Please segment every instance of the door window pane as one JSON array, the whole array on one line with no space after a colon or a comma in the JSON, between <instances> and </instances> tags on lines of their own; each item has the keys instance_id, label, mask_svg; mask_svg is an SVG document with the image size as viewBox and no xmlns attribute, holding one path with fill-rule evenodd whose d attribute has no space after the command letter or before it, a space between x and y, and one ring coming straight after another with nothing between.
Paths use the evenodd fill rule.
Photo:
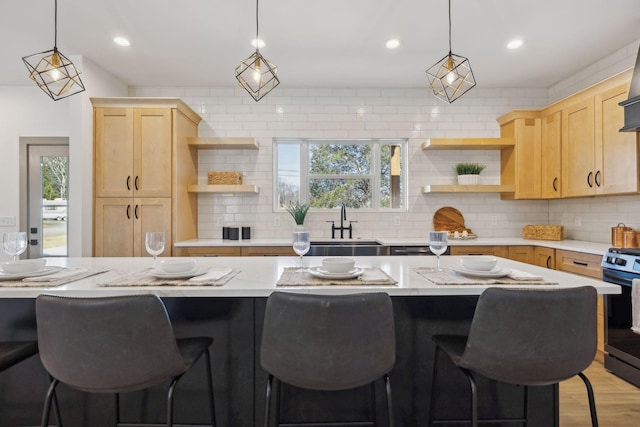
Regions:
<instances>
[{"instance_id":1,"label":"door window pane","mask_svg":"<svg viewBox=\"0 0 640 427\"><path fill-rule=\"evenodd\" d=\"M68 256L68 251L67 236L68 232L67 225L68 172L68 157L54 156L41 156L42 193L42 256Z\"/></svg>"}]
</instances>

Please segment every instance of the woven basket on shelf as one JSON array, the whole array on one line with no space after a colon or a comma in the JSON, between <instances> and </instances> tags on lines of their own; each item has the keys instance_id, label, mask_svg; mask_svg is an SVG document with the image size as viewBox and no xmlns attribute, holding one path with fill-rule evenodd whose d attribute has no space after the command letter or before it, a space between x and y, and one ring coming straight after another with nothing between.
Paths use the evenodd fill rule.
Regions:
<instances>
[{"instance_id":1,"label":"woven basket on shelf","mask_svg":"<svg viewBox=\"0 0 640 427\"><path fill-rule=\"evenodd\" d=\"M243 178L241 172L221 171L209 171L208 174L208 185L237 185L243 183Z\"/></svg>"},{"instance_id":2,"label":"woven basket on shelf","mask_svg":"<svg viewBox=\"0 0 640 427\"><path fill-rule=\"evenodd\" d=\"M563 226L555 225L527 225L523 227L523 239L540 240L563 240Z\"/></svg>"}]
</instances>

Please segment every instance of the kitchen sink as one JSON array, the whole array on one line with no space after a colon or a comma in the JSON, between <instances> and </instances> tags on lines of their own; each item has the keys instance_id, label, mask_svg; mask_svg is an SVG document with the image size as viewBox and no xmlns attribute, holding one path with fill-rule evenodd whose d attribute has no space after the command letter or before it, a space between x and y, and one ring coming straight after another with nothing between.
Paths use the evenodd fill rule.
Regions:
<instances>
[{"instance_id":1,"label":"kitchen sink","mask_svg":"<svg viewBox=\"0 0 640 427\"><path fill-rule=\"evenodd\" d=\"M312 241L307 256L377 256L388 255L388 247L381 244L375 241L351 241Z\"/></svg>"}]
</instances>

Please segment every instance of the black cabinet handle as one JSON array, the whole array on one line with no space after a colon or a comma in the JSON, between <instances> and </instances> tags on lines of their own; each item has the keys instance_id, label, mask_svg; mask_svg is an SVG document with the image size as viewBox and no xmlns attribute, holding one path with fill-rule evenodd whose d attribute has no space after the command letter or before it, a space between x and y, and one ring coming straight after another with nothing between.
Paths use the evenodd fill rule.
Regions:
<instances>
[{"instance_id":1,"label":"black cabinet handle","mask_svg":"<svg viewBox=\"0 0 640 427\"><path fill-rule=\"evenodd\" d=\"M552 186L555 192L559 191L558 190L557 185L558 179L556 176L553 181Z\"/></svg>"},{"instance_id":2,"label":"black cabinet handle","mask_svg":"<svg viewBox=\"0 0 640 427\"><path fill-rule=\"evenodd\" d=\"M582 266L587 267L588 265L588 263L584 262L575 261L574 259L573 264Z\"/></svg>"},{"instance_id":3,"label":"black cabinet handle","mask_svg":"<svg viewBox=\"0 0 640 427\"><path fill-rule=\"evenodd\" d=\"M127 176L126 184L127 190L131 190L130 186L130 182L131 176Z\"/></svg>"},{"instance_id":4,"label":"black cabinet handle","mask_svg":"<svg viewBox=\"0 0 640 427\"><path fill-rule=\"evenodd\" d=\"M600 178L601 172L598 170L595 175L595 183L597 187L599 187L601 186L600 182Z\"/></svg>"},{"instance_id":5,"label":"black cabinet handle","mask_svg":"<svg viewBox=\"0 0 640 427\"><path fill-rule=\"evenodd\" d=\"M134 211L135 219L139 219L138 211L139 207L139 205L136 205Z\"/></svg>"},{"instance_id":6,"label":"black cabinet handle","mask_svg":"<svg viewBox=\"0 0 640 427\"><path fill-rule=\"evenodd\" d=\"M134 182L134 186L136 191L140 190L139 189L139 178L140 177L136 176Z\"/></svg>"},{"instance_id":7,"label":"black cabinet handle","mask_svg":"<svg viewBox=\"0 0 640 427\"><path fill-rule=\"evenodd\" d=\"M127 205L126 211L127 219L131 219L130 213L131 205Z\"/></svg>"},{"instance_id":8,"label":"black cabinet handle","mask_svg":"<svg viewBox=\"0 0 640 427\"><path fill-rule=\"evenodd\" d=\"M591 179L592 179L593 173L594 172L590 172L588 175L587 179L587 183L590 188L594 187L593 186Z\"/></svg>"}]
</instances>

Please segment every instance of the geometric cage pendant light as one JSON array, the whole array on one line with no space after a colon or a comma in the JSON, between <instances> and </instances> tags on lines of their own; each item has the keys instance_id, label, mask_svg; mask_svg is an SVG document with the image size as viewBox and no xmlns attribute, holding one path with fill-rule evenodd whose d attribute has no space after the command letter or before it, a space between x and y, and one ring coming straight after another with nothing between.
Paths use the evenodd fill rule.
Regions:
<instances>
[{"instance_id":1,"label":"geometric cage pendant light","mask_svg":"<svg viewBox=\"0 0 640 427\"><path fill-rule=\"evenodd\" d=\"M241 61L240 65L236 68L235 73L240 86L244 88L254 99L257 103L261 99L277 86L280 82L277 76L277 67L260 54L258 44L259 37L258 0L256 0L256 51L249 57Z\"/></svg>"},{"instance_id":2,"label":"geometric cage pendant light","mask_svg":"<svg viewBox=\"0 0 640 427\"><path fill-rule=\"evenodd\" d=\"M436 97L446 102L451 103L460 97L476 85L476 83L468 58L463 57L452 53L451 48L451 0L449 0L449 53L426 71L430 87Z\"/></svg>"},{"instance_id":3,"label":"geometric cage pendant light","mask_svg":"<svg viewBox=\"0 0 640 427\"><path fill-rule=\"evenodd\" d=\"M54 49L27 56L22 58L29 71L29 77L49 96L55 101L74 95L85 90L85 88L80 77L80 73L71 61L57 49L57 0L55 0L54 25Z\"/></svg>"}]
</instances>

